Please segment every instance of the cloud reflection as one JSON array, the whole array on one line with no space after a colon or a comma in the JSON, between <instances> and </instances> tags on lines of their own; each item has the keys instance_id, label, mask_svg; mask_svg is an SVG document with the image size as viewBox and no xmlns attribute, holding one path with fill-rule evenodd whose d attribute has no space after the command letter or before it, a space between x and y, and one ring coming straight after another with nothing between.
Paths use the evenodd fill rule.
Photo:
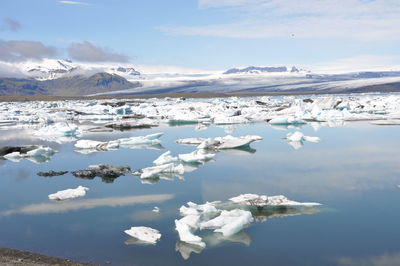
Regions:
<instances>
[{"instance_id":1,"label":"cloud reflection","mask_svg":"<svg viewBox=\"0 0 400 266\"><path fill-rule=\"evenodd\" d=\"M43 203L34 204L23 206L19 208L13 209L8 210L1 213L2 216L7 216L15 214L21 214L32 215L54 213L62 213L66 212L79 210L84 209L90 209L98 207L116 207L140 204L155 203L163 202L171 199L176 196L173 194L151 194L147 195L133 196L117 197L113 197L93 199L89 199L70 201L65 202Z\"/></svg>"}]
</instances>

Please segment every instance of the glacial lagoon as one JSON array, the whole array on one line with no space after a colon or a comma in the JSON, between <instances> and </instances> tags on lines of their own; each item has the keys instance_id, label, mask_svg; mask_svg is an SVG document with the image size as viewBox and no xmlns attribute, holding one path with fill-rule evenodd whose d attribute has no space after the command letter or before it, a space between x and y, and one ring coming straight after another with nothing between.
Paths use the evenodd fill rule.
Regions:
<instances>
[{"instance_id":1,"label":"glacial lagoon","mask_svg":"<svg viewBox=\"0 0 400 266\"><path fill-rule=\"evenodd\" d=\"M392 265L400 264L400 249L398 232L400 189L399 143L400 127L377 121L390 121L396 125L398 117L398 97L369 95L357 99L343 95L340 104L329 97L317 108L300 97L300 103L294 98L258 99L258 106L271 112L246 112L244 105L236 100L221 100L224 104L240 110L222 112L216 99L208 100L215 105L215 117L198 113L197 122L182 120L184 115L163 113L155 119L153 114L146 117L158 122L157 126L124 130L104 130L103 125L128 114L108 111L104 113L94 111L96 104L85 105L88 115L111 116L113 120L83 119L85 115L74 113L72 119L47 111L61 106L51 106L40 116L35 121L17 120L30 108L2 106L0 146L43 145L57 152L43 160L28 158L0 160L0 246L24 250L103 265L258 265ZM199 204L216 201L227 202L230 198L247 193L272 196L281 195L298 202L319 202L320 206L307 207L263 208L252 210L254 221L232 236L226 237L211 230L198 230L194 233L203 239L205 248L180 241L174 220L182 218L179 209L188 202ZM153 161L166 151L176 156L193 152L196 146L178 144L175 140L187 138L210 138L228 136L256 135L263 138L245 147L214 151L215 155L212 159L186 168L183 174L166 174L147 180L131 173L152 166ZM78 152L74 145L79 138L104 142L158 133L163 132L159 145L124 147L87 153ZM99 164L129 166L133 171L117 178L96 177L89 179L76 178L71 172ZM134 226L146 226L159 230L162 236L156 244L144 244L123 232ZM78 135L59 136L55 133L44 136L36 134L40 129L64 120L79 127L83 131ZM84 197L62 201L50 201L47 195L78 186L90 188ZM319 142L301 141L294 143L287 140L288 134L296 132L320 138ZM63 175L50 177L38 176L38 172L51 171L70 171ZM291 116L288 123L269 124L268 120ZM124 108L131 108L133 113L138 113L137 106L127 104ZM203 106L202 100L195 100L190 106ZM375 98L368 109L366 97ZM151 100L147 101L142 109L149 108ZM288 101L292 105L280 110ZM98 130L87 130L91 128L103 128ZM215 123L219 118L224 123ZM247 122L239 121L245 117ZM390 111L383 113L382 108Z\"/></svg>"}]
</instances>

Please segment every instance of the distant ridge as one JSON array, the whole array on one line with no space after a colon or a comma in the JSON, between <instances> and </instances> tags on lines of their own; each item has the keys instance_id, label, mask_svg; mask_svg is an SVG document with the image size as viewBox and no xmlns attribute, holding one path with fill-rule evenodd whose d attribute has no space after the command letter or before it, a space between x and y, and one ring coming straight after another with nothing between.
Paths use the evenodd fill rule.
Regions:
<instances>
[{"instance_id":1,"label":"distant ridge","mask_svg":"<svg viewBox=\"0 0 400 266\"><path fill-rule=\"evenodd\" d=\"M0 78L0 96L21 95L43 95L66 96L75 96L84 95L107 92L115 90L120 90L131 89L142 86L139 82L130 82L118 75L101 72L87 77L80 75L63 77L61 78L41 81L33 79L4 78Z\"/></svg>"},{"instance_id":2,"label":"distant ridge","mask_svg":"<svg viewBox=\"0 0 400 266\"><path fill-rule=\"evenodd\" d=\"M251 74L268 73L287 72L289 72L289 70L286 66L270 67L266 67L248 66L250 67L240 68L233 68L229 69L222 74L233 74L244 73ZM294 65L290 70L291 73L295 73L299 72L299 68L298 70Z\"/></svg>"}]
</instances>

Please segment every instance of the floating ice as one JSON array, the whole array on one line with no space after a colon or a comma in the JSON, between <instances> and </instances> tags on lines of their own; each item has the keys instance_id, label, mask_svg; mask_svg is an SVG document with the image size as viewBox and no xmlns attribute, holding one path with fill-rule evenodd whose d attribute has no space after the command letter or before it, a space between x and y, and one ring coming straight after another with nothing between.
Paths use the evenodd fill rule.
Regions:
<instances>
[{"instance_id":1,"label":"floating ice","mask_svg":"<svg viewBox=\"0 0 400 266\"><path fill-rule=\"evenodd\" d=\"M128 148L143 148L150 147L154 145L161 144L159 139L164 133L155 133L157 134L152 134L144 136L133 137L127 138L123 138L106 142L97 141L89 140L78 140L75 144L76 151L81 153L86 154L92 153L98 151L106 151L115 150L121 147Z\"/></svg>"},{"instance_id":2,"label":"floating ice","mask_svg":"<svg viewBox=\"0 0 400 266\"><path fill-rule=\"evenodd\" d=\"M189 163L200 163L211 160L215 155L215 153L211 153L203 149L198 149L190 153L184 154L180 154L179 153L178 158L184 162Z\"/></svg>"},{"instance_id":3,"label":"floating ice","mask_svg":"<svg viewBox=\"0 0 400 266\"><path fill-rule=\"evenodd\" d=\"M234 137L230 135L223 137L210 138L204 139L206 138L196 138L178 139L176 142L179 144L196 145L200 145L196 148L201 149L232 149L239 148L247 146L252 142L262 140L262 137L253 135L250 135L238 137Z\"/></svg>"},{"instance_id":4,"label":"floating ice","mask_svg":"<svg viewBox=\"0 0 400 266\"><path fill-rule=\"evenodd\" d=\"M161 235L159 231L155 229L148 227L141 226L137 227L132 227L128 230L123 231L129 235L133 237L146 243L155 244L161 237Z\"/></svg>"},{"instance_id":5,"label":"floating ice","mask_svg":"<svg viewBox=\"0 0 400 266\"><path fill-rule=\"evenodd\" d=\"M141 179L146 179L151 178L158 175L159 174L163 174L161 173L167 174L171 173L182 174L184 173L184 168L182 164L169 163L167 164L160 165L144 168L143 167L142 172L140 176Z\"/></svg>"},{"instance_id":6,"label":"floating ice","mask_svg":"<svg viewBox=\"0 0 400 266\"><path fill-rule=\"evenodd\" d=\"M254 221L253 217L250 211L248 211L237 209L229 211L223 210L219 216L211 220L200 223L200 229L216 229L213 231L222 233L225 236L231 236L241 231L244 227L248 225Z\"/></svg>"},{"instance_id":7,"label":"floating ice","mask_svg":"<svg viewBox=\"0 0 400 266\"><path fill-rule=\"evenodd\" d=\"M273 118L268 121L270 125L298 125L307 123L303 120L292 116L287 116L289 117L279 117Z\"/></svg>"},{"instance_id":8,"label":"floating ice","mask_svg":"<svg viewBox=\"0 0 400 266\"><path fill-rule=\"evenodd\" d=\"M159 207L155 206L152 211L152 212L159 213L160 211Z\"/></svg>"},{"instance_id":9,"label":"floating ice","mask_svg":"<svg viewBox=\"0 0 400 266\"><path fill-rule=\"evenodd\" d=\"M62 143L76 140L76 138L82 136L82 130L76 125L71 123L65 122L59 122L54 124L43 127L36 131L34 134L35 135L44 140L51 141L59 143Z\"/></svg>"},{"instance_id":10,"label":"floating ice","mask_svg":"<svg viewBox=\"0 0 400 266\"><path fill-rule=\"evenodd\" d=\"M173 163L177 162L179 160L178 157L175 157L171 156L171 152L169 151L166 152L162 154L155 160L153 162L154 165L162 165L166 164Z\"/></svg>"},{"instance_id":11,"label":"floating ice","mask_svg":"<svg viewBox=\"0 0 400 266\"><path fill-rule=\"evenodd\" d=\"M320 141L320 138L316 137L305 136L304 134L298 131L297 131L293 133L288 133L286 139L289 141L297 142L301 141L318 142Z\"/></svg>"},{"instance_id":12,"label":"floating ice","mask_svg":"<svg viewBox=\"0 0 400 266\"><path fill-rule=\"evenodd\" d=\"M87 190L88 192L89 188L81 186L79 186L75 189L68 189L56 192L56 193L48 195L48 197L50 200L54 200L59 201L81 197L85 196Z\"/></svg>"},{"instance_id":13,"label":"floating ice","mask_svg":"<svg viewBox=\"0 0 400 266\"><path fill-rule=\"evenodd\" d=\"M321 205L320 203L308 202L302 202L292 201L286 198L285 196L281 195L275 196L271 196L252 194L243 194L236 197L230 198L229 200L235 204L253 206L257 207L272 206L309 206L309 207L313 206L317 206Z\"/></svg>"},{"instance_id":14,"label":"floating ice","mask_svg":"<svg viewBox=\"0 0 400 266\"><path fill-rule=\"evenodd\" d=\"M206 245L202 240L202 238L198 236L193 234L191 230L190 226L183 221L179 220L175 220L175 223L176 229L178 232L180 240L189 244L196 245L204 248Z\"/></svg>"},{"instance_id":15,"label":"floating ice","mask_svg":"<svg viewBox=\"0 0 400 266\"><path fill-rule=\"evenodd\" d=\"M33 162L38 163L42 163L48 161L52 155L54 155L56 151L49 147L39 146L33 145L33 146L11 147L4 147L1 149L1 153L3 157L4 158L11 161L18 162L23 159L27 159L32 161Z\"/></svg>"}]
</instances>

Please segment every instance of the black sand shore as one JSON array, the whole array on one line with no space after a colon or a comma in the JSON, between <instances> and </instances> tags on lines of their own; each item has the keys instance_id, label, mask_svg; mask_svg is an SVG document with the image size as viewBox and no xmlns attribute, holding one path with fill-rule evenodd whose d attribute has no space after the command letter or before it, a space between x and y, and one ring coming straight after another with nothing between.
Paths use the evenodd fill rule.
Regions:
<instances>
[{"instance_id":1,"label":"black sand shore","mask_svg":"<svg viewBox=\"0 0 400 266\"><path fill-rule=\"evenodd\" d=\"M71 266L88 266L93 264L75 262L70 260L52 257L34 253L5 248L0 248L0 265L5 266L23 265L26 266L46 266L51 265L56 266L54 265Z\"/></svg>"}]
</instances>

